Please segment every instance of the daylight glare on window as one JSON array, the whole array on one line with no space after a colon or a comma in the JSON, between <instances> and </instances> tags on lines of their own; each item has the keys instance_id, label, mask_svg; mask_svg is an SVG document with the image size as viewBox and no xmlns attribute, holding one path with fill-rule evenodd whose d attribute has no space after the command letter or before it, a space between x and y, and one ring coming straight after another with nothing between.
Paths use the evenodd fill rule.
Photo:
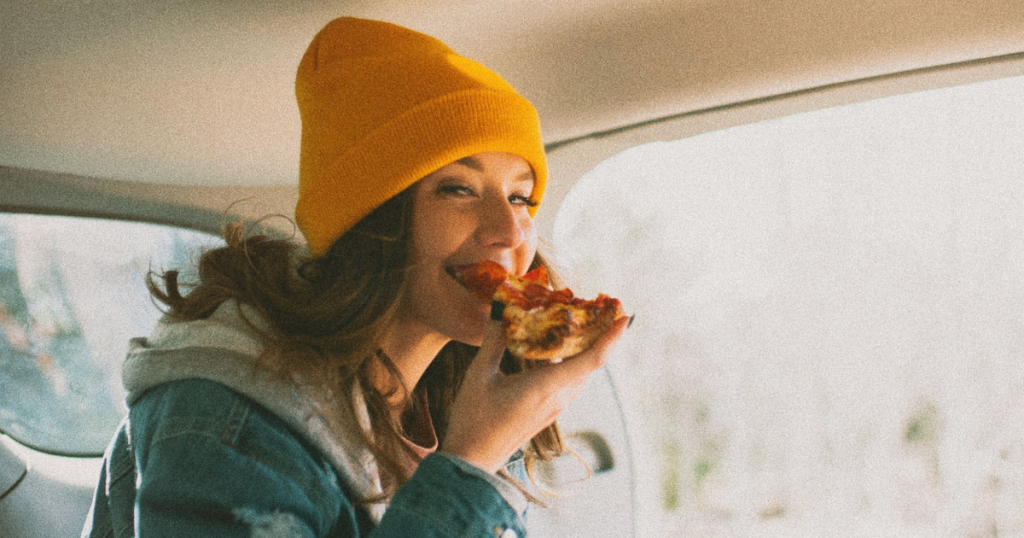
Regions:
<instances>
[{"instance_id":1,"label":"daylight glare on window","mask_svg":"<svg viewBox=\"0 0 1024 538\"><path fill-rule=\"evenodd\" d=\"M630 149L600 164L578 182L559 212L554 231L554 249L583 294L603 292L619 296L638 318L609 366L624 400L636 464L638 536L1018 536L1024 534L1024 235L1024 76L857 103Z\"/></svg>"}]
</instances>

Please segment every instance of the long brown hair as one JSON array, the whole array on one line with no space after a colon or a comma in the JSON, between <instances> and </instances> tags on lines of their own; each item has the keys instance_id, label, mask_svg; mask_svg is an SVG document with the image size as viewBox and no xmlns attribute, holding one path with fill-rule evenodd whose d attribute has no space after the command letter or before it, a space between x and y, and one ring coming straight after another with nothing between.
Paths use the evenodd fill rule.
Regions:
<instances>
[{"instance_id":1,"label":"long brown hair","mask_svg":"<svg viewBox=\"0 0 1024 538\"><path fill-rule=\"evenodd\" d=\"M206 318L226 300L234 299L255 309L270 324L272 333L262 333L269 343L257 366L291 380L315 381L318 394L348 394L357 384L363 393L373 435L360 431L380 470L385 498L410 477L401 462L411 453L401 438L404 429L390 414L389 398L405 389L395 365L378 348L382 337L392 325L406 288L413 191L408 188L373 211L337 240L325 257L311 258L300 243L249 231L238 222L225 226L226 246L207 251L199 258L197 283L178 283L178 271L148 275L147 284L154 298L168 307L168 316L181 321ZM452 341L438 354L414 390L425 392L438 437L443 443L452 402L477 347ZM563 453L564 445L556 423L537 434L525 450L528 470L537 460L546 461ZM334 398L323 406L327 419L336 425L344 423L343 416L355 416L352 398ZM501 366L508 374L531 366L506 354ZM392 389L381 391L380 371L391 377L384 383ZM539 254L533 265L547 264Z\"/></svg>"}]
</instances>

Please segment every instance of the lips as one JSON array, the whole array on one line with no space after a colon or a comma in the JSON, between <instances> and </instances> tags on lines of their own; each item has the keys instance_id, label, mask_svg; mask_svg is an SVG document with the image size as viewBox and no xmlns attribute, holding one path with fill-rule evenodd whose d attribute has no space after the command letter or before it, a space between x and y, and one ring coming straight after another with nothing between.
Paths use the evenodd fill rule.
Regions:
<instances>
[{"instance_id":1,"label":"lips","mask_svg":"<svg viewBox=\"0 0 1024 538\"><path fill-rule=\"evenodd\" d=\"M463 265L456 265L446 266L444 269L448 274L457 280L459 280L461 275L465 273L465 271L474 264L465 264Z\"/></svg>"},{"instance_id":2,"label":"lips","mask_svg":"<svg viewBox=\"0 0 1024 538\"><path fill-rule=\"evenodd\" d=\"M510 273L511 271L501 263L490 260L483 260L478 262L445 266L444 269L449 275L461 284L465 286L465 275L471 270L485 263L496 271L498 268L493 266L500 266L506 273Z\"/></svg>"}]
</instances>

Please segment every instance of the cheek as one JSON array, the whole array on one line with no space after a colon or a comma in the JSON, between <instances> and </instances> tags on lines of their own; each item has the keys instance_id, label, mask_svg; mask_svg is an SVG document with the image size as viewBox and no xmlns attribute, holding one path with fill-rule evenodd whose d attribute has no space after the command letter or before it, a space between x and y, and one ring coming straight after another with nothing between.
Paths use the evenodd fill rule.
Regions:
<instances>
[{"instance_id":1,"label":"cheek","mask_svg":"<svg viewBox=\"0 0 1024 538\"><path fill-rule=\"evenodd\" d=\"M439 212L422 212L418 215L414 215L412 231L411 254L414 262L419 262L443 260L457 249L465 241L461 232L465 227L456 217Z\"/></svg>"},{"instance_id":2,"label":"cheek","mask_svg":"<svg viewBox=\"0 0 1024 538\"><path fill-rule=\"evenodd\" d=\"M445 274L418 266L410 272L405 300L403 316L420 324L445 337L473 345L479 345L485 329L490 307L465 291Z\"/></svg>"},{"instance_id":3,"label":"cheek","mask_svg":"<svg viewBox=\"0 0 1024 538\"><path fill-rule=\"evenodd\" d=\"M525 239L522 244L517 247L516 252L516 264L518 265L519 273L522 274L528 270L536 255L538 242L538 238L535 230L532 225L532 219L527 225L527 234Z\"/></svg>"}]
</instances>

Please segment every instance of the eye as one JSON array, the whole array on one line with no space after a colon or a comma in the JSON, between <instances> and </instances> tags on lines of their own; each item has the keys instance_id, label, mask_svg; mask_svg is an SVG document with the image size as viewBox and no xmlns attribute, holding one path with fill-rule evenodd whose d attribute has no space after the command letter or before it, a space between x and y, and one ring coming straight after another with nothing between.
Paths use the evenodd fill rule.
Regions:
<instances>
[{"instance_id":1,"label":"eye","mask_svg":"<svg viewBox=\"0 0 1024 538\"><path fill-rule=\"evenodd\" d=\"M530 199L529 196L521 194L514 194L509 197L509 202L515 205L522 205L531 208L535 207L540 204L535 200Z\"/></svg>"},{"instance_id":2,"label":"eye","mask_svg":"<svg viewBox=\"0 0 1024 538\"><path fill-rule=\"evenodd\" d=\"M459 184L440 184L437 189L438 194L452 196L473 196L475 193L470 187Z\"/></svg>"}]
</instances>

